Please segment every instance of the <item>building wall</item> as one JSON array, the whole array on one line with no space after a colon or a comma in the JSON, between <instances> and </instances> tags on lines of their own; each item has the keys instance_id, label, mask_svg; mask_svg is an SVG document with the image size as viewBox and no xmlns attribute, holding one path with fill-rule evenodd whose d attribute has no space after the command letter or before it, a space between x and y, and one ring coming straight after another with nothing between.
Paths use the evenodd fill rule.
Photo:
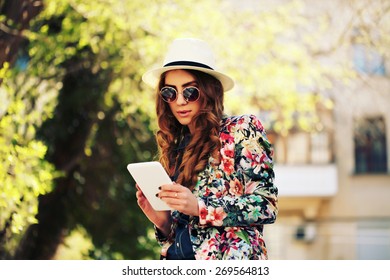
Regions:
<instances>
[{"instance_id":1,"label":"building wall","mask_svg":"<svg viewBox=\"0 0 390 280\"><path fill-rule=\"evenodd\" d=\"M283 179L283 184L278 186L280 191L279 207L280 211L276 223L265 227L265 236L268 246L270 259L390 259L390 77L390 64L386 61L386 75L380 75L362 74L350 84L337 83L331 92L335 104L332 121L332 146L335 158L334 163L337 169L337 191L331 195L322 195L312 196L308 193L296 195L284 195L283 190L290 188L288 177ZM386 127L387 163L387 172L376 174L355 174L355 163L354 122L359 117L374 117L380 115L384 117ZM329 9L345 16L349 14L348 9L351 1L321 1L323 6L306 4L309 6L308 11L313 16L322 9ZM329 58L328 63L337 63L341 61L353 63L353 48L341 48ZM334 22L335 33L329 32L329 37L324 43L332 41L332 35L336 34L337 26L343 26L343 16L335 17ZM282 144L281 140L276 136L275 148ZM276 178L288 174L282 172L276 173ZM307 172L311 172L308 165Z\"/></svg>"}]
</instances>

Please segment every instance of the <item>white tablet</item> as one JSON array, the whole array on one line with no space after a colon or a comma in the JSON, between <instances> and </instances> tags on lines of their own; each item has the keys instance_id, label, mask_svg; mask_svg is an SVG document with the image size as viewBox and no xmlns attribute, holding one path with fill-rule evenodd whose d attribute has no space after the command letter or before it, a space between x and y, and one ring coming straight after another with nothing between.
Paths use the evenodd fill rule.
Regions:
<instances>
[{"instance_id":1,"label":"white tablet","mask_svg":"<svg viewBox=\"0 0 390 280\"><path fill-rule=\"evenodd\" d=\"M173 184L170 178L160 163L156 161L151 162L131 163L126 166L128 170L146 197L153 208L154 209L160 211L167 210L171 210L169 206L163 201L159 198L155 196L159 191L158 187L165 184Z\"/></svg>"}]
</instances>

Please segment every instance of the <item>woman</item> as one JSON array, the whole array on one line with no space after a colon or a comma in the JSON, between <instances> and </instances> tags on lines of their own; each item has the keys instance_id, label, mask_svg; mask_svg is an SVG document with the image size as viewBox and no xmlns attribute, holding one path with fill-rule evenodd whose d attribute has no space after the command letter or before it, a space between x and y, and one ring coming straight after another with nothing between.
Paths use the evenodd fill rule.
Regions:
<instances>
[{"instance_id":1,"label":"woman","mask_svg":"<svg viewBox=\"0 0 390 280\"><path fill-rule=\"evenodd\" d=\"M214 58L209 46L203 41L195 39L178 39L173 42L166 56L163 67L149 71L142 78L147 84L158 87L157 102L157 112L159 128L156 139L159 149L159 160L173 180L173 184L161 186L158 197L167 203L174 211L155 211L139 189L136 194L139 206L155 227L157 239L162 246L161 255L163 259L267 259L267 252L263 238L263 225L275 222L277 212L277 188L273 185L274 177L271 146L268 141L262 124L254 115L228 117L223 114L223 93L233 87L233 80L227 76L214 70Z\"/></svg>"}]
</instances>

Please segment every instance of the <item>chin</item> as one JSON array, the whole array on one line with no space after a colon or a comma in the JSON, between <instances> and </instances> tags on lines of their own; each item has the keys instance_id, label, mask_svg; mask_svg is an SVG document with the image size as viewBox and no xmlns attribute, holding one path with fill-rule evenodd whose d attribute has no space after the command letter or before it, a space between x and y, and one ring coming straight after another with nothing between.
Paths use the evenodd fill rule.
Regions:
<instances>
[{"instance_id":1,"label":"chin","mask_svg":"<svg viewBox=\"0 0 390 280\"><path fill-rule=\"evenodd\" d=\"M186 126L187 126L191 123L188 121L179 121L181 125Z\"/></svg>"}]
</instances>

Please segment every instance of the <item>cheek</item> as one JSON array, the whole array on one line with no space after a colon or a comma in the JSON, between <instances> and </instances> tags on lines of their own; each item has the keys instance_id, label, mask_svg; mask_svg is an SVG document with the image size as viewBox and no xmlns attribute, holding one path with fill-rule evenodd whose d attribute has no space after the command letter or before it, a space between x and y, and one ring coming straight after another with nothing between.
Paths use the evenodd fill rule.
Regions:
<instances>
[{"instance_id":1,"label":"cheek","mask_svg":"<svg viewBox=\"0 0 390 280\"><path fill-rule=\"evenodd\" d=\"M193 111L196 115L200 110L201 106L200 107L200 102L199 101L195 103L193 107Z\"/></svg>"},{"instance_id":2,"label":"cheek","mask_svg":"<svg viewBox=\"0 0 390 280\"><path fill-rule=\"evenodd\" d=\"M174 111L175 107L175 103L177 102L172 102L174 103L169 103L168 105L171 111L174 112L175 110Z\"/></svg>"}]
</instances>

